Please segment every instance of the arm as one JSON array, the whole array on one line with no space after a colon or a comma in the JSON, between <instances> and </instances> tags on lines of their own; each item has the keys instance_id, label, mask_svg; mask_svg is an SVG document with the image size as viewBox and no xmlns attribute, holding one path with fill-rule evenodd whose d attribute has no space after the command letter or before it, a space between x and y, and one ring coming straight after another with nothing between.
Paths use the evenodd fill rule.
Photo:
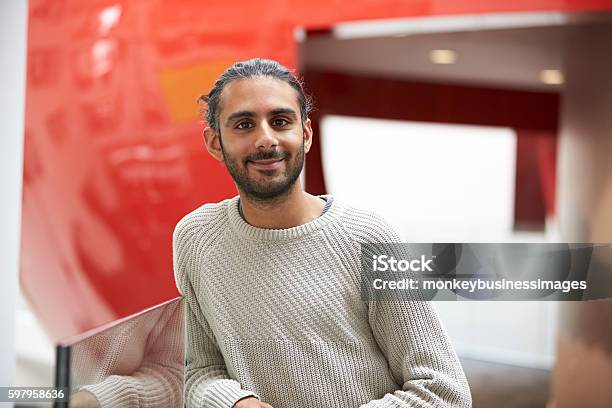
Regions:
<instances>
[{"instance_id":1,"label":"arm","mask_svg":"<svg viewBox=\"0 0 612 408\"><path fill-rule=\"evenodd\" d=\"M388 361L391 372L397 383L402 385L400 389L381 398L365 404L361 408L420 407L471 407L471 396L468 384L459 361L432 305L425 301L402 302L398 301L388 301L384 302L370 302L369 320L376 340Z\"/></svg>"},{"instance_id":2,"label":"arm","mask_svg":"<svg viewBox=\"0 0 612 408\"><path fill-rule=\"evenodd\" d=\"M179 223L174 235L174 267L177 286L184 296L186 312L186 331L185 358L186 362L185 385L185 403L187 407L231 408L240 400L250 396L258 398L253 392L242 389L240 383L233 379L228 374L223 357L219 349L213 332L200 309L199 303L191 283L190 275L198 273L194 267L191 239Z\"/></svg>"},{"instance_id":3,"label":"arm","mask_svg":"<svg viewBox=\"0 0 612 408\"><path fill-rule=\"evenodd\" d=\"M375 300L371 299L368 303L368 320L375 339L388 362L390 371L400 388L393 392L362 406L362 408L435 407L471 408L471 393L459 360L432 304L415 292L405 292L406 297L398 299ZM384 220L376 216L377 220L374 224L369 240L380 243L387 253L402 252L393 255L398 259L409 259L413 257L404 246L386 246L385 243L400 243L401 239L392 227Z\"/></svg>"}]
</instances>

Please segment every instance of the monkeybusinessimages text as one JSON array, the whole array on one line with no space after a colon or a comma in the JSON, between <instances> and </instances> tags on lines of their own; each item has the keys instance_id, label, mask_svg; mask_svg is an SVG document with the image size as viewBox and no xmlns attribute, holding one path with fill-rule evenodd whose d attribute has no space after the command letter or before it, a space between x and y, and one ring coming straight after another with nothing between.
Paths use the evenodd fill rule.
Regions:
<instances>
[{"instance_id":1,"label":"monkeybusinessimages text","mask_svg":"<svg viewBox=\"0 0 612 408\"><path fill-rule=\"evenodd\" d=\"M428 258L424 255L414 259L399 259L386 255L372 255L372 272L421 272L422 276L416 275L412 277L397 279L386 279L382 276L371 279L371 284L374 290L457 290L471 292L490 290L553 290L565 293L575 290L583 290L587 288L587 281L551 280L545 280L540 278L532 280L523 280L481 278L472 276L468 278L436 275L434 259Z\"/></svg>"}]
</instances>

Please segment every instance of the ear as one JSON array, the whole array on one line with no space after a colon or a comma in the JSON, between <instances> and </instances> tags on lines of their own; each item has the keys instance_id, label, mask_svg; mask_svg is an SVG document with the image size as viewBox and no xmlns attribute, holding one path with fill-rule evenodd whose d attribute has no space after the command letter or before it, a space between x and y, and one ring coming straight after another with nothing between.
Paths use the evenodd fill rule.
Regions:
<instances>
[{"instance_id":1,"label":"ear","mask_svg":"<svg viewBox=\"0 0 612 408\"><path fill-rule=\"evenodd\" d=\"M212 157L219 161L224 161L223 154L221 148L221 144L219 136L211 127L206 127L203 132L205 146Z\"/></svg>"},{"instance_id":2,"label":"ear","mask_svg":"<svg viewBox=\"0 0 612 408\"><path fill-rule=\"evenodd\" d=\"M313 132L310 117L305 123L303 127L304 143L304 149L305 153L308 153L312 144L313 138Z\"/></svg>"}]
</instances>

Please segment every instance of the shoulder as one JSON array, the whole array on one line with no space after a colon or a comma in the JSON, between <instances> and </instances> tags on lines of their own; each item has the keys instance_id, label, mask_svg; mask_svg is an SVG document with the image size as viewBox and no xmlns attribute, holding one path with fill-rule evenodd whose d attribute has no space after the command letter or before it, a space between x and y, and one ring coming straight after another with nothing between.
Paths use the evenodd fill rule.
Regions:
<instances>
[{"instance_id":1,"label":"shoulder","mask_svg":"<svg viewBox=\"0 0 612 408\"><path fill-rule=\"evenodd\" d=\"M235 198L227 199L217 203L207 203L186 214L176 225L173 234L173 244L175 247L188 244L193 240L195 236L202 235L218 230L227 222L227 208Z\"/></svg>"},{"instance_id":2,"label":"shoulder","mask_svg":"<svg viewBox=\"0 0 612 408\"><path fill-rule=\"evenodd\" d=\"M211 203L205 204L197 208L186 215L176 224L173 234L173 266L176 285L180 292L184 295L190 276L198 263L199 256L222 234L228 223L228 218L227 213L228 207L237 197L224 200L218 203Z\"/></svg>"},{"instance_id":3,"label":"shoulder","mask_svg":"<svg viewBox=\"0 0 612 408\"><path fill-rule=\"evenodd\" d=\"M335 203L343 209L340 212L340 223L354 239L360 242L401 242L399 235L394 227L383 216L372 210L356 206L334 198Z\"/></svg>"}]
</instances>

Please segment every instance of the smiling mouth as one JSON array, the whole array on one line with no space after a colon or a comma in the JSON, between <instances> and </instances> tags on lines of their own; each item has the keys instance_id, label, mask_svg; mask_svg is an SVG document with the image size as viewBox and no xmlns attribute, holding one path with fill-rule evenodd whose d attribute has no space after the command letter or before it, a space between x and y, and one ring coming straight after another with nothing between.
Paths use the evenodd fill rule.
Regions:
<instances>
[{"instance_id":1,"label":"smiling mouth","mask_svg":"<svg viewBox=\"0 0 612 408\"><path fill-rule=\"evenodd\" d=\"M275 169L280 166L282 162L285 159L268 159L266 160L265 160L248 161L248 165L249 164L255 168L261 170L270 170Z\"/></svg>"}]
</instances>

